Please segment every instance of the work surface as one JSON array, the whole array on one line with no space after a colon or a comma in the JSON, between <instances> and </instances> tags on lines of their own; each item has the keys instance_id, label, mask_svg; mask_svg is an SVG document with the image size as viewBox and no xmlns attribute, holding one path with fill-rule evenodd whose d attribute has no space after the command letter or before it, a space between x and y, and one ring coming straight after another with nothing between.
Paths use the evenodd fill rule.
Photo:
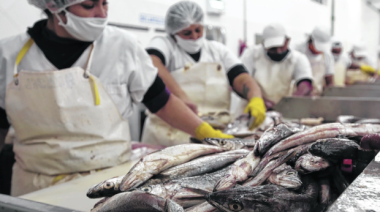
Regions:
<instances>
[{"instance_id":1,"label":"work surface","mask_svg":"<svg viewBox=\"0 0 380 212\"><path fill-rule=\"evenodd\" d=\"M21 198L44 203L76 210L80 211L89 212L93 208L94 204L101 199L90 199L85 195L90 187L100 182L111 178L117 176L125 175L136 162L137 161L133 161L108 169L102 171L89 176L78 179L65 183L51 187L21 196L19 197Z\"/></svg>"}]
</instances>

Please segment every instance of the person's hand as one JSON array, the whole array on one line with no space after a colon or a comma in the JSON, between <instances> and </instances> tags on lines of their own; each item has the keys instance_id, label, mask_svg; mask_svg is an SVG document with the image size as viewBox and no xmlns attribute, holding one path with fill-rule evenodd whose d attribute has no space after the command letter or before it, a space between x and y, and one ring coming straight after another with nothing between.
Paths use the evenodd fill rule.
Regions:
<instances>
[{"instance_id":1,"label":"person's hand","mask_svg":"<svg viewBox=\"0 0 380 212\"><path fill-rule=\"evenodd\" d=\"M208 123L204 122L202 124L198 126L195 133L198 140L203 140L206 138L224 138L229 139L234 138L234 136L225 134L220 131L221 130L216 130L209 125Z\"/></svg>"},{"instance_id":2,"label":"person's hand","mask_svg":"<svg viewBox=\"0 0 380 212\"><path fill-rule=\"evenodd\" d=\"M249 102L246 108L245 109L244 113L249 113L255 120L249 127L250 130L252 130L257 127L261 125L264 121L266 117L266 107L263 99L259 97L253 97Z\"/></svg>"},{"instance_id":3,"label":"person's hand","mask_svg":"<svg viewBox=\"0 0 380 212\"><path fill-rule=\"evenodd\" d=\"M198 110L197 105L190 100L188 99L182 99L182 100L185 104L187 106L196 114L198 114Z\"/></svg>"}]
</instances>

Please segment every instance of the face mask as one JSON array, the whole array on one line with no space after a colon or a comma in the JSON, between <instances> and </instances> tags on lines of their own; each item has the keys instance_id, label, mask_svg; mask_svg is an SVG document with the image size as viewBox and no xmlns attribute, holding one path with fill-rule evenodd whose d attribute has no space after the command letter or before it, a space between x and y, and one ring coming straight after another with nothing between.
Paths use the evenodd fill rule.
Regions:
<instances>
[{"instance_id":1,"label":"face mask","mask_svg":"<svg viewBox=\"0 0 380 212\"><path fill-rule=\"evenodd\" d=\"M272 60L278 62L282 61L287 55L289 52L289 50L287 50L284 52L279 54L277 53L271 53L267 52L268 57Z\"/></svg>"},{"instance_id":2,"label":"face mask","mask_svg":"<svg viewBox=\"0 0 380 212\"><path fill-rule=\"evenodd\" d=\"M176 35L175 36L177 43L182 49L188 53L193 54L198 53L201 49L203 45L204 39L204 37L202 37L197 40L186 40L181 38L180 36Z\"/></svg>"},{"instance_id":3,"label":"face mask","mask_svg":"<svg viewBox=\"0 0 380 212\"><path fill-rule=\"evenodd\" d=\"M59 25L63 26L70 35L79 40L84 41L90 42L95 40L100 37L108 23L108 19L106 18L85 18L77 16L65 10L67 19L67 24L64 24L58 15L56 16L59 20Z\"/></svg>"}]
</instances>

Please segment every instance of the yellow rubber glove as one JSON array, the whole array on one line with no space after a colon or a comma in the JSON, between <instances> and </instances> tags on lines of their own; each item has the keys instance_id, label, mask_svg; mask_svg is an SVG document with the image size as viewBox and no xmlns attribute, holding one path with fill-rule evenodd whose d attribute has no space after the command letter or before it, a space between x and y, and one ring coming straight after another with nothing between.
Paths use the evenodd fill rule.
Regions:
<instances>
[{"instance_id":1,"label":"yellow rubber glove","mask_svg":"<svg viewBox=\"0 0 380 212\"><path fill-rule=\"evenodd\" d=\"M372 75L376 73L376 70L372 67L367 65L363 65L361 66L360 67L361 71L367 74Z\"/></svg>"},{"instance_id":2,"label":"yellow rubber glove","mask_svg":"<svg viewBox=\"0 0 380 212\"><path fill-rule=\"evenodd\" d=\"M221 130L216 130L207 123L205 122L202 123L202 124L198 126L195 133L196 133L196 138L200 140L202 140L206 138L224 138L228 139L230 138L234 138L234 136L225 134L220 131Z\"/></svg>"},{"instance_id":3,"label":"yellow rubber glove","mask_svg":"<svg viewBox=\"0 0 380 212\"><path fill-rule=\"evenodd\" d=\"M250 113L251 116L255 118L255 121L249 127L250 130L252 130L257 127L261 125L264 121L266 117L266 108L263 99L258 97L253 97L249 102L246 108L245 109L244 113Z\"/></svg>"}]
</instances>

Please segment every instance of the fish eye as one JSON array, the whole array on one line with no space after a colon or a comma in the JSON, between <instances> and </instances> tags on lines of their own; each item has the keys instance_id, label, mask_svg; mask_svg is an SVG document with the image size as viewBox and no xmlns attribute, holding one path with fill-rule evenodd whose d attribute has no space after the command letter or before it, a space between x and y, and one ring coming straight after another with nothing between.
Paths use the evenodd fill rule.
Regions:
<instances>
[{"instance_id":1,"label":"fish eye","mask_svg":"<svg viewBox=\"0 0 380 212\"><path fill-rule=\"evenodd\" d=\"M296 175L296 173L294 172L288 172L287 175L292 176L292 175Z\"/></svg>"},{"instance_id":2,"label":"fish eye","mask_svg":"<svg viewBox=\"0 0 380 212\"><path fill-rule=\"evenodd\" d=\"M241 203L233 201L234 202L230 202L228 205L230 210L238 212L236 211L239 211L243 210L243 207Z\"/></svg>"},{"instance_id":3,"label":"fish eye","mask_svg":"<svg viewBox=\"0 0 380 212\"><path fill-rule=\"evenodd\" d=\"M105 189L112 189L114 187L114 183L110 182L107 182L104 186Z\"/></svg>"},{"instance_id":4,"label":"fish eye","mask_svg":"<svg viewBox=\"0 0 380 212\"><path fill-rule=\"evenodd\" d=\"M227 142L225 140L221 140L220 139L219 144L223 146L226 145Z\"/></svg>"},{"instance_id":5,"label":"fish eye","mask_svg":"<svg viewBox=\"0 0 380 212\"><path fill-rule=\"evenodd\" d=\"M141 190L145 192L151 192L152 190L149 186L147 187L143 187Z\"/></svg>"}]
</instances>

